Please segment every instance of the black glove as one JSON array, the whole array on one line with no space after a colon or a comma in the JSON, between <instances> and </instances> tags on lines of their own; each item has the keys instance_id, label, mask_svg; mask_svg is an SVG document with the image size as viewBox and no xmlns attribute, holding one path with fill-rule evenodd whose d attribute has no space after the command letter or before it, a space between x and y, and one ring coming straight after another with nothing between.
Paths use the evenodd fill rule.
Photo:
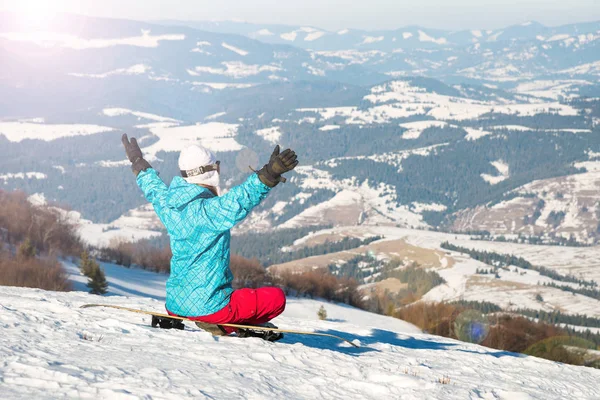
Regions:
<instances>
[{"instance_id":1,"label":"black glove","mask_svg":"<svg viewBox=\"0 0 600 400\"><path fill-rule=\"evenodd\" d=\"M127 157L132 164L132 169L136 177L140 172L152 167L144 158L141 150L135 138L128 139L127 134L123 134L122 138L122 142L126 152Z\"/></svg>"},{"instance_id":2,"label":"black glove","mask_svg":"<svg viewBox=\"0 0 600 400\"><path fill-rule=\"evenodd\" d=\"M287 180L281 175L292 170L298 165L297 157L294 151L287 149L280 153L280 148L277 144L272 154L268 163L262 169L258 171L258 175L261 181L266 185L270 187L274 187L280 182L284 182Z\"/></svg>"}]
</instances>

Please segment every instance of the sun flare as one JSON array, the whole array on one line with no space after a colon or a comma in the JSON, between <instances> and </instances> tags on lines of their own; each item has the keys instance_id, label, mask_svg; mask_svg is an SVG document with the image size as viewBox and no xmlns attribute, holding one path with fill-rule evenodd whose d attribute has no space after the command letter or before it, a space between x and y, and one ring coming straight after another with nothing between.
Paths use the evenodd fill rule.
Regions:
<instances>
[{"instance_id":1,"label":"sun flare","mask_svg":"<svg viewBox=\"0 0 600 400\"><path fill-rule=\"evenodd\" d=\"M21 2L16 9L16 17L20 25L26 28L32 29L41 28L47 25L52 20L56 13L56 11L52 1L40 0L35 0L25 1L27 0Z\"/></svg>"}]
</instances>

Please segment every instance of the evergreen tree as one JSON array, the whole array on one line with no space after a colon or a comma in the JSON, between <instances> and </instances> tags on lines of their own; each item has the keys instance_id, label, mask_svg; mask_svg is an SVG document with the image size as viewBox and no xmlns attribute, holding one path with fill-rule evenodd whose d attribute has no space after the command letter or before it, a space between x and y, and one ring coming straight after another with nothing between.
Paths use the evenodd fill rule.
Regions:
<instances>
[{"instance_id":1,"label":"evergreen tree","mask_svg":"<svg viewBox=\"0 0 600 400\"><path fill-rule=\"evenodd\" d=\"M326 320L327 316L327 313L323 305L321 305L320 309L319 309L317 314L320 320Z\"/></svg>"},{"instance_id":2,"label":"evergreen tree","mask_svg":"<svg viewBox=\"0 0 600 400\"><path fill-rule=\"evenodd\" d=\"M90 293L93 294L102 295L107 293L108 285L103 269L99 266L97 262L92 260L91 262L92 267L88 282L86 287L90 288Z\"/></svg>"},{"instance_id":3,"label":"evergreen tree","mask_svg":"<svg viewBox=\"0 0 600 400\"><path fill-rule=\"evenodd\" d=\"M81 254L81 258L79 266L80 270L82 274L90 278L91 278L91 274L93 269L94 264L96 264L95 260L90 259L89 254L86 250Z\"/></svg>"}]
</instances>

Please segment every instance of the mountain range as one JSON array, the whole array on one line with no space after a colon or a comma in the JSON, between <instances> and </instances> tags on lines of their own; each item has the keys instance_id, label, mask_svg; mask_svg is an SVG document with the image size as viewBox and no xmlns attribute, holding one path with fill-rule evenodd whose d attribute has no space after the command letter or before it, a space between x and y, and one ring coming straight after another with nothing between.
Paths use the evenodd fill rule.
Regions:
<instances>
[{"instance_id":1,"label":"mountain range","mask_svg":"<svg viewBox=\"0 0 600 400\"><path fill-rule=\"evenodd\" d=\"M302 162L288 184L278 188L239 231L330 224L384 225L457 231L482 231L497 237L531 236L589 244L598 241L600 206L598 200L600 143L599 22L548 28L534 22L498 30L452 32L415 27L375 32L352 30L329 32L312 27L201 22L162 21L150 23L62 14L33 31L22 28L16 15L0 12L0 178L5 189L23 189L61 207L76 210L87 223L101 224L103 233L138 227L140 221L128 215L150 215L127 167L119 139L123 131L138 137L149 159L167 181L176 173L177 151L187 143L198 141L217 152L223 164L224 188L231 187L266 160L275 143L295 148Z\"/></svg>"}]
</instances>

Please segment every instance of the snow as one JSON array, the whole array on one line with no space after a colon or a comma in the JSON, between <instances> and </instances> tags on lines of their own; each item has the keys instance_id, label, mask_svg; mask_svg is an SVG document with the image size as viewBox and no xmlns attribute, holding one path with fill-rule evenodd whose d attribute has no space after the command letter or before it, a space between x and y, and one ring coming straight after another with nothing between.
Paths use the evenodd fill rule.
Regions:
<instances>
[{"instance_id":1,"label":"snow","mask_svg":"<svg viewBox=\"0 0 600 400\"><path fill-rule=\"evenodd\" d=\"M262 137L267 141L273 144L278 144L278 143L281 138L282 133L279 126L274 127L262 129L256 131L256 134Z\"/></svg>"},{"instance_id":2,"label":"snow","mask_svg":"<svg viewBox=\"0 0 600 400\"><path fill-rule=\"evenodd\" d=\"M265 28L263 28L256 32L256 35L261 36L272 36L275 34L269 30Z\"/></svg>"},{"instance_id":3,"label":"snow","mask_svg":"<svg viewBox=\"0 0 600 400\"><path fill-rule=\"evenodd\" d=\"M104 126L80 124L47 124L16 122L0 122L0 135L4 135L10 142L20 142L27 139L50 141L66 137L90 135L99 133L112 131L113 128Z\"/></svg>"},{"instance_id":4,"label":"snow","mask_svg":"<svg viewBox=\"0 0 600 400\"><path fill-rule=\"evenodd\" d=\"M442 212L446 210L448 208L445 205L436 203L425 204L425 203L414 202L410 205L412 205L413 209L415 212L420 214L424 211L429 211Z\"/></svg>"},{"instance_id":5,"label":"snow","mask_svg":"<svg viewBox=\"0 0 600 400\"><path fill-rule=\"evenodd\" d=\"M432 37L428 35L424 32L420 30L418 31L419 35L419 41L424 42L432 42L438 44L446 44L447 42L446 38L441 38L437 39Z\"/></svg>"},{"instance_id":6,"label":"snow","mask_svg":"<svg viewBox=\"0 0 600 400\"><path fill-rule=\"evenodd\" d=\"M119 168L125 166L130 166L131 162L128 160L115 161L109 160L102 160L95 163L96 165L107 168Z\"/></svg>"},{"instance_id":7,"label":"snow","mask_svg":"<svg viewBox=\"0 0 600 400\"><path fill-rule=\"evenodd\" d=\"M164 312L164 287L167 275L102 263L109 285L109 296L101 297L81 292L60 293L26 288L0 287L0 353L3 357L0 367L0 398L14 399L49 398L279 398L376 399L385 398L442 399L489 398L508 400L517 399L597 399L600 370L562 364L422 333L412 325L400 320L370 313L350 307L317 300L289 298L285 312L273 322L280 327L336 334L361 342L361 348L356 349L334 340L287 334L281 342L271 343L258 339L216 338L187 322L184 331L154 329L149 326L149 317L118 310L78 308L85 303L104 303ZM370 227L375 234L386 232L431 244L448 235L441 233ZM64 261L76 289L84 290L86 280L72 263ZM318 320L317 311L322 306L327 310L328 320ZM448 281L459 280L456 276L447 276Z\"/></svg>"},{"instance_id":8,"label":"snow","mask_svg":"<svg viewBox=\"0 0 600 400\"><path fill-rule=\"evenodd\" d=\"M491 132L483 130L482 128L477 128L479 129L464 127L462 128L468 133L465 137L466 140L470 140L470 141L479 139L480 138L486 136L491 135Z\"/></svg>"},{"instance_id":9,"label":"snow","mask_svg":"<svg viewBox=\"0 0 600 400\"><path fill-rule=\"evenodd\" d=\"M143 64L137 64L127 68L122 68L110 71L105 73L99 74L72 73L69 73L70 76L81 77L86 77L99 79L106 78L111 76L120 75L142 75L151 70L151 67Z\"/></svg>"},{"instance_id":10,"label":"snow","mask_svg":"<svg viewBox=\"0 0 600 400\"><path fill-rule=\"evenodd\" d=\"M292 32L281 34L280 37L285 40L290 41L295 41L296 37L297 37L297 33L296 31L292 31Z\"/></svg>"},{"instance_id":11,"label":"snow","mask_svg":"<svg viewBox=\"0 0 600 400\"><path fill-rule=\"evenodd\" d=\"M481 38L483 36L481 30L472 30L471 33L474 37L479 38Z\"/></svg>"},{"instance_id":12,"label":"snow","mask_svg":"<svg viewBox=\"0 0 600 400\"><path fill-rule=\"evenodd\" d=\"M344 35L349 33L350 32L349 29L345 29L338 31L337 34L340 35Z\"/></svg>"},{"instance_id":13,"label":"snow","mask_svg":"<svg viewBox=\"0 0 600 400\"><path fill-rule=\"evenodd\" d=\"M436 287L424 296L425 301L446 301L467 300L488 301L510 310L525 308L548 311L558 310L566 314L585 314L592 317L600 317L600 300L550 287L539 285L545 283L554 283L558 285L576 286L576 284L560 282L544 276L532 270L525 270L511 266L508 271L500 270L498 279L491 275L477 275L476 269L490 269L490 266L455 252L449 252L441 248L441 243L446 241L459 246L482 251L492 251L503 254L511 254L524 258L537 266L543 266L564 274L572 274L590 280L600 281L599 257L600 253L600 246L590 247L576 247L529 245L473 240L468 235L399 228L392 226L364 225L333 228L338 235L361 237L368 235L377 235L385 237L384 241L403 241L419 249L413 249L424 255L432 251L440 260L436 270L448 283ZM544 302L536 301L536 294L542 294ZM314 234L325 234L333 230L323 230ZM388 255L395 256L388 251Z\"/></svg>"},{"instance_id":14,"label":"snow","mask_svg":"<svg viewBox=\"0 0 600 400\"><path fill-rule=\"evenodd\" d=\"M231 83L203 82L199 82L195 81L191 83L195 86L205 86L215 90L234 89L244 89L249 88L255 86L255 84L249 83Z\"/></svg>"},{"instance_id":15,"label":"snow","mask_svg":"<svg viewBox=\"0 0 600 400\"><path fill-rule=\"evenodd\" d=\"M500 31L496 33L492 35L491 35L486 39L489 41L497 41L500 36L505 32L502 31Z\"/></svg>"},{"instance_id":16,"label":"snow","mask_svg":"<svg viewBox=\"0 0 600 400\"><path fill-rule=\"evenodd\" d=\"M501 160L496 161L489 163L496 168L499 174L500 175L494 176L487 174L481 174L482 178L491 185L495 185L509 178L509 166Z\"/></svg>"},{"instance_id":17,"label":"snow","mask_svg":"<svg viewBox=\"0 0 600 400\"><path fill-rule=\"evenodd\" d=\"M22 179L22 180L26 179L30 180L31 179L42 180L47 178L47 175L43 173L37 172L22 172L18 173L12 173L0 174L0 180L3 180L6 184L8 180L15 179Z\"/></svg>"},{"instance_id":18,"label":"snow","mask_svg":"<svg viewBox=\"0 0 600 400\"><path fill-rule=\"evenodd\" d=\"M205 41L199 41L198 43L197 41L196 47L191 50L191 52L204 54L209 55L211 55L212 54L205 49L207 46L211 46L213 45L209 42Z\"/></svg>"},{"instance_id":19,"label":"snow","mask_svg":"<svg viewBox=\"0 0 600 400\"><path fill-rule=\"evenodd\" d=\"M349 62L349 64L363 64L371 61L374 59L383 57L387 54L378 50L374 50L362 51L351 49L346 50L328 51L317 51L313 53L323 57L332 58L340 58ZM335 67L338 64L334 64Z\"/></svg>"},{"instance_id":20,"label":"snow","mask_svg":"<svg viewBox=\"0 0 600 400\"><path fill-rule=\"evenodd\" d=\"M321 131L326 131L337 130L341 128L339 125L326 125L318 129Z\"/></svg>"},{"instance_id":21,"label":"snow","mask_svg":"<svg viewBox=\"0 0 600 400\"><path fill-rule=\"evenodd\" d=\"M129 211L113 222L106 224L98 224L83 218L79 212L75 211L68 211L55 207L49 207L49 209L77 227L77 232L84 242L91 246L99 248L106 247L117 241L136 242L140 240L153 238L161 235L163 227L150 204L147 204L138 208ZM37 207L47 207L47 201L44 195L39 192L28 197L28 201L33 205Z\"/></svg>"},{"instance_id":22,"label":"snow","mask_svg":"<svg viewBox=\"0 0 600 400\"><path fill-rule=\"evenodd\" d=\"M226 68L220 68L201 66L197 66L193 69L188 69L187 72L192 76L199 76L203 74L222 75L236 79L246 78L247 77L257 75L263 72L274 72L281 71L282 68L272 65L250 65L237 61L226 61L221 64Z\"/></svg>"},{"instance_id":23,"label":"snow","mask_svg":"<svg viewBox=\"0 0 600 400\"><path fill-rule=\"evenodd\" d=\"M181 41L185 39L185 35L179 34L151 35L149 30L142 30L141 35L137 36L121 38L84 39L73 35L63 34L52 32L35 31L31 32L10 32L0 33L0 37L12 41L31 42L37 45L45 47L63 47L77 50L92 49L97 49L118 46L130 46L152 48L158 47L161 41Z\"/></svg>"},{"instance_id":24,"label":"snow","mask_svg":"<svg viewBox=\"0 0 600 400\"><path fill-rule=\"evenodd\" d=\"M402 33L403 39L408 39L414 36L413 35L413 34L409 32L404 32Z\"/></svg>"},{"instance_id":25,"label":"snow","mask_svg":"<svg viewBox=\"0 0 600 400\"><path fill-rule=\"evenodd\" d=\"M378 37L370 36L365 36L363 41L360 44L360 45L369 44L380 42L384 40L384 36L376 36Z\"/></svg>"},{"instance_id":26,"label":"snow","mask_svg":"<svg viewBox=\"0 0 600 400\"><path fill-rule=\"evenodd\" d=\"M560 41L570 38L570 35L566 34L556 34L558 35L554 35L547 39L546 40L547 42Z\"/></svg>"},{"instance_id":27,"label":"snow","mask_svg":"<svg viewBox=\"0 0 600 400\"><path fill-rule=\"evenodd\" d=\"M596 62L587 63L576 66L565 70L559 71L559 73L571 74L575 75L579 74L583 75L588 74L600 74L600 61L594 61Z\"/></svg>"},{"instance_id":28,"label":"snow","mask_svg":"<svg viewBox=\"0 0 600 400\"><path fill-rule=\"evenodd\" d=\"M429 128L434 127L442 128L448 125L446 122L433 120L426 121L422 121L406 123L400 124L400 127L407 129L402 136L403 139L418 139L424 130Z\"/></svg>"},{"instance_id":29,"label":"snow","mask_svg":"<svg viewBox=\"0 0 600 400\"><path fill-rule=\"evenodd\" d=\"M512 91L519 93L537 97L550 98L558 101L561 97L568 99L579 97L579 93L580 87L585 86L592 85L591 82L584 80L572 80L539 80L521 83Z\"/></svg>"},{"instance_id":30,"label":"snow","mask_svg":"<svg viewBox=\"0 0 600 400\"><path fill-rule=\"evenodd\" d=\"M221 46L226 49L236 53L240 55L245 56L249 54L250 53L246 51L238 48L234 46L228 44L224 42L220 44L222 45Z\"/></svg>"},{"instance_id":31,"label":"snow","mask_svg":"<svg viewBox=\"0 0 600 400\"><path fill-rule=\"evenodd\" d=\"M142 149L144 153L151 156L150 159L154 159L159 151L173 152L178 152L186 146L195 143L199 143L203 146L215 152L230 151L238 151L244 147L235 140L237 132L238 125L218 122L210 122L205 124L199 124L186 126L168 127L157 127L149 130L160 139L155 143Z\"/></svg>"},{"instance_id":32,"label":"snow","mask_svg":"<svg viewBox=\"0 0 600 400\"><path fill-rule=\"evenodd\" d=\"M363 347L355 349L328 339L288 335L279 343L270 343L255 339L215 338L187 322L185 331L151 329L148 317L122 311L103 309L78 309L81 304L99 301L97 296L81 293L55 293L32 289L0 288L2 332L0 346L5 361L0 367L3 378L0 394L2 398L54 398L67 396L101 398L277 398L379 399L383 398L456 399L469 398L475 393L482 398L515 399L556 399L574 397L593 400L597 393L596 383L600 375L597 370L561 364L420 333L404 322L325 302L291 298L283 315L274 321L282 327L330 332L360 340ZM159 311L165 311L161 300L138 297L108 296L101 302ZM315 313L322 304L327 310L330 321L319 321ZM130 287L144 287L147 275L131 269L139 278Z\"/></svg>"},{"instance_id":33,"label":"snow","mask_svg":"<svg viewBox=\"0 0 600 400\"><path fill-rule=\"evenodd\" d=\"M467 98L442 95L429 92L422 88L413 86L408 81L392 81L372 88L370 93L363 98L374 106L365 109L353 107L302 108L295 111L302 112L318 113L323 120L335 118L344 118L344 123L361 125L389 123L394 120L414 116L424 116L442 121L451 120L466 120L475 119L492 112L502 114L522 116L531 116L543 113L547 113L570 116L578 115L578 110L569 105L556 102L543 102L513 103L471 100Z\"/></svg>"},{"instance_id":34,"label":"snow","mask_svg":"<svg viewBox=\"0 0 600 400\"><path fill-rule=\"evenodd\" d=\"M103 114L110 117L114 117L126 115L132 115L140 119L144 119L159 122L169 122L176 123L181 122L175 119L144 112L130 110L125 108L106 108L102 110Z\"/></svg>"},{"instance_id":35,"label":"snow","mask_svg":"<svg viewBox=\"0 0 600 400\"><path fill-rule=\"evenodd\" d=\"M318 39L325 35L325 32L319 31L315 32L312 32L307 35L306 36L304 39L306 41L313 41Z\"/></svg>"},{"instance_id":36,"label":"snow","mask_svg":"<svg viewBox=\"0 0 600 400\"><path fill-rule=\"evenodd\" d=\"M361 195L351 190L342 190L336 194L333 198L327 201L320 203L305 210L291 219L278 226L278 229L287 229L310 225L310 221L316 221L318 226L318 222L323 220L323 215L329 210L339 207L352 206L361 203Z\"/></svg>"},{"instance_id":37,"label":"snow","mask_svg":"<svg viewBox=\"0 0 600 400\"><path fill-rule=\"evenodd\" d=\"M317 225L322 224L324 219L322 216L326 213L337 221L341 219L347 224L357 223L390 225L390 224L424 228L428 225L422 221L422 216L412 211L409 206L399 204L396 192L392 186L367 180L360 182L354 178L339 180L334 179L329 172L320 169L316 166L302 166L294 169L300 176L297 185L307 192L311 192L315 189L327 189L336 192L336 196L330 200L307 209L300 215L286 222L291 226ZM430 148L411 150L381 155L337 158L326 161L321 164L333 167L341 160L350 159L369 159L397 166L401 173L401 160L413 155L427 155L435 146ZM357 220L350 220L352 215L356 215Z\"/></svg>"},{"instance_id":38,"label":"snow","mask_svg":"<svg viewBox=\"0 0 600 400\"><path fill-rule=\"evenodd\" d=\"M206 120L215 120L227 114L226 112L220 112L218 113L212 114L204 118Z\"/></svg>"}]
</instances>

